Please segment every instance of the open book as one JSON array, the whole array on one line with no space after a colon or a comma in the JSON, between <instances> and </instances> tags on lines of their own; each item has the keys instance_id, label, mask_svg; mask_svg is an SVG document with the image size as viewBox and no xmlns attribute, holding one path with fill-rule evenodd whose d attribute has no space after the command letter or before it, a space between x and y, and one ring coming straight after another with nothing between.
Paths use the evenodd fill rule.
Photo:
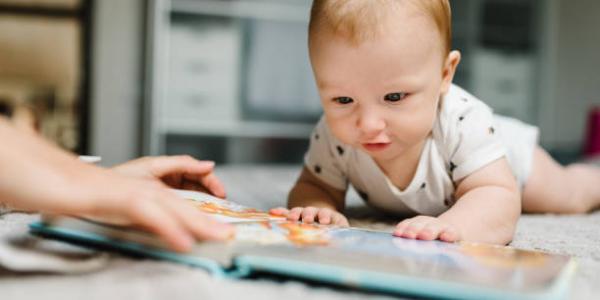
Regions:
<instances>
[{"instance_id":1,"label":"open book","mask_svg":"<svg viewBox=\"0 0 600 300\"><path fill-rule=\"evenodd\" d=\"M412 240L395 237L386 232L291 222L264 212L204 194L186 191L176 191L198 208L223 221L234 223L236 227L236 235L229 242L198 242L191 253L182 254L169 251L159 239L152 235L135 229L109 225L71 217L46 217L41 221L30 225L31 231L36 234L94 247L106 248L185 264L206 269L216 276L238 278L246 276L253 272L265 272L372 291L429 297L476 299L561 299L565 297L575 268L575 260L566 256L483 244Z\"/></svg>"}]
</instances>

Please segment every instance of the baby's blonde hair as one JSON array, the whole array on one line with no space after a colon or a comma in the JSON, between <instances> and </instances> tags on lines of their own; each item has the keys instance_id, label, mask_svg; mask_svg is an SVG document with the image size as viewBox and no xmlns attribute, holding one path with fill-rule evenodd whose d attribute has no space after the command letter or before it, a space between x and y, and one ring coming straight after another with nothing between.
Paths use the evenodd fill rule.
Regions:
<instances>
[{"instance_id":1,"label":"baby's blonde hair","mask_svg":"<svg viewBox=\"0 0 600 300\"><path fill-rule=\"evenodd\" d=\"M357 44L370 38L378 34L381 20L390 13L399 8L401 4L412 4L430 16L436 25L440 33L442 40L442 48L444 56L450 52L452 35L451 34L451 12L449 0L314 0L312 6L309 27L309 41L318 33L319 29L327 28L335 34L349 39L352 43Z\"/></svg>"}]
</instances>

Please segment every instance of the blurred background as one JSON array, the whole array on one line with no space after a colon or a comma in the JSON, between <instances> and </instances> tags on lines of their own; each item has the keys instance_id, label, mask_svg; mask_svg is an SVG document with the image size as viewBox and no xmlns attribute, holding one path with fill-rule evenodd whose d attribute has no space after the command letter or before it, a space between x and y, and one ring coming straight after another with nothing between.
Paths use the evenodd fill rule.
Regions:
<instances>
[{"instance_id":1,"label":"blurred background","mask_svg":"<svg viewBox=\"0 0 600 300\"><path fill-rule=\"evenodd\" d=\"M309 133L321 113L309 63L306 46L309 0L0 0L0 114L9 115L19 126L40 132L64 148L83 154L102 156L104 165L111 165L140 155L187 154L225 164L282 163L300 163L307 146ZM453 47L462 51L463 58L455 81L492 106L497 113L512 116L540 127L542 145L561 162L573 162L597 152L589 146L600 139L600 132L592 133L594 113L600 119L600 0L451 0L453 11Z\"/></svg>"}]
</instances>

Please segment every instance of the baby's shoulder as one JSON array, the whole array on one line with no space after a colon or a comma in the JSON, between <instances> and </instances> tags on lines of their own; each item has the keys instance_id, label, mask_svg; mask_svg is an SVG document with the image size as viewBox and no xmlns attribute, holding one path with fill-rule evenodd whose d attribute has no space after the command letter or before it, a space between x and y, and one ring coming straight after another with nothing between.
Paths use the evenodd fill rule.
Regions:
<instances>
[{"instance_id":1,"label":"baby's shoulder","mask_svg":"<svg viewBox=\"0 0 600 300\"><path fill-rule=\"evenodd\" d=\"M482 119L492 118L493 114L492 109L479 99L460 87L452 84L448 92L441 101L434 129L434 135L439 135L439 137L448 137L449 134L453 134L457 129L470 123L479 121Z\"/></svg>"},{"instance_id":2,"label":"baby's shoulder","mask_svg":"<svg viewBox=\"0 0 600 300\"><path fill-rule=\"evenodd\" d=\"M315 126L311 136L310 147L311 150L317 152L326 153L333 159L340 163L347 161L347 158L352 156L355 150L354 148L343 143L334 136L327 123L324 116L322 116Z\"/></svg>"},{"instance_id":3,"label":"baby's shoulder","mask_svg":"<svg viewBox=\"0 0 600 300\"><path fill-rule=\"evenodd\" d=\"M324 144L329 145L334 144L338 142L334 135L332 133L325 119L325 118L324 114L318 121L314 128L312 133L312 137L313 141L318 141Z\"/></svg>"},{"instance_id":4,"label":"baby's shoulder","mask_svg":"<svg viewBox=\"0 0 600 300\"><path fill-rule=\"evenodd\" d=\"M491 112L491 108L482 101L459 86L453 84L446 95L445 95L440 104L439 117L443 125L457 124L458 118L461 116L465 116L469 114L486 113L486 114Z\"/></svg>"},{"instance_id":5,"label":"baby's shoulder","mask_svg":"<svg viewBox=\"0 0 600 300\"><path fill-rule=\"evenodd\" d=\"M478 136L470 134L476 129L480 127L487 129L493 120L493 114L492 109L479 99L457 85L451 85L450 89L441 101L436 121L432 133L433 139L437 142L438 146L444 153L446 157L451 156L456 150L460 144L465 142Z\"/></svg>"}]
</instances>

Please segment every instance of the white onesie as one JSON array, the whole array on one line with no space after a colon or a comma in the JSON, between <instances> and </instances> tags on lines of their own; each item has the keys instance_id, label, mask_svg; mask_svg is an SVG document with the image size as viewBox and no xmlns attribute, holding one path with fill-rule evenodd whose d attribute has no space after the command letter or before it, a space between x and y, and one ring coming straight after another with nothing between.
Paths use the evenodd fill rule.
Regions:
<instances>
[{"instance_id":1,"label":"white onesie","mask_svg":"<svg viewBox=\"0 0 600 300\"><path fill-rule=\"evenodd\" d=\"M324 119L320 120L311 136L310 146L305 158L305 165L314 175L329 185L340 190L346 190L349 183L354 187L365 202L376 208L398 214L415 213L436 216L450 208L454 203L455 183L472 173L498 159L506 157L517 180L522 187L530 173L534 148L537 144L538 131L536 127L508 118L494 115L488 106L459 87L452 85L442 103L431 134L425 143L415 175L409 185L403 190L397 189L369 155L361 150L342 143L332 135Z\"/></svg>"}]
</instances>

